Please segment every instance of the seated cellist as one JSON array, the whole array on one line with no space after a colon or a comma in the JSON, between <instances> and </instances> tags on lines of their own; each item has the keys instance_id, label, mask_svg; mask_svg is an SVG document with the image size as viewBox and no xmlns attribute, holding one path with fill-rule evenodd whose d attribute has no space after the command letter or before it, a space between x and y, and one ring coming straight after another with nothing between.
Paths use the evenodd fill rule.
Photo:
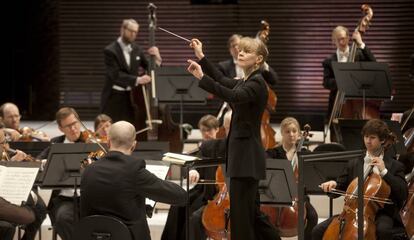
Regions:
<instances>
[{"instance_id":1,"label":"seated cellist","mask_svg":"<svg viewBox=\"0 0 414 240\"><path fill-rule=\"evenodd\" d=\"M301 135L299 122L295 118L291 117L287 117L282 120L280 126L282 138L281 144L272 149L266 150L267 156L274 159L284 159L292 161L296 150L296 145ZM305 201L306 216L305 239L311 239L311 235L313 227L317 224L318 220L318 216L316 211L310 202L309 198L307 195ZM307 151L307 149L302 149L302 151Z\"/></svg>"},{"instance_id":2,"label":"seated cellist","mask_svg":"<svg viewBox=\"0 0 414 240\"><path fill-rule=\"evenodd\" d=\"M370 165L373 166L373 172L377 172L389 186L391 190L389 197L394 204L385 204L384 208L378 210L375 217L376 235L378 239L392 239L393 229L400 226L403 227L399 213L404 201L407 197L408 191L406 182L404 178L404 168L402 164L395 160L395 154L392 149L384 151L383 144L389 138L390 131L386 123L378 119L372 119L365 124L362 130L362 135L364 139L364 143L366 148L366 156L360 161L364 161L364 169ZM346 190L347 187L357 175L357 168L358 162L355 160L349 163L343 174L334 181L323 182L320 187L326 192L330 192L334 189L341 190ZM312 239L322 239L327 228L335 216L319 224L312 230Z\"/></svg>"}]
</instances>

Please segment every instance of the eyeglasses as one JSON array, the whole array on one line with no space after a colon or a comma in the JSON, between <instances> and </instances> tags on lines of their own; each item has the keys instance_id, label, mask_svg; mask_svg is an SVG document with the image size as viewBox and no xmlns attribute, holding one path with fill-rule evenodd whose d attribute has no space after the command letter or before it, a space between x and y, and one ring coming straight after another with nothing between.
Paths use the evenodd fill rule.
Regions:
<instances>
[{"instance_id":1,"label":"eyeglasses","mask_svg":"<svg viewBox=\"0 0 414 240\"><path fill-rule=\"evenodd\" d=\"M79 123L79 121L74 121L76 122L73 122L64 126L61 126L61 128L68 129L73 128L73 127L78 125Z\"/></svg>"},{"instance_id":2,"label":"eyeglasses","mask_svg":"<svg viewBox=\"0 0 414 240\"><path fill-rule=\"evenodd\" d=\"M131 29L127 28L124 28L127 30L133 33L137 34L138 32L138 30Z\"/></svg>"}]
</instances>

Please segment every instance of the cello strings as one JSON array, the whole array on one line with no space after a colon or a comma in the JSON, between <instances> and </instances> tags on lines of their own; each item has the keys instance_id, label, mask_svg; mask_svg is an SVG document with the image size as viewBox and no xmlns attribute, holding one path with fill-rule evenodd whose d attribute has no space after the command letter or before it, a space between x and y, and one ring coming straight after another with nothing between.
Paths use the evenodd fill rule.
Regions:
<instances>
[{"instance_id":1,"label":"cello strings","mask_svg":"<svg viewBox=\"0 0 414 240\"><path fill-rule=\"evenodd\" d=\"M192 41L179 35L169 31L163 28L159 27L157 28L159 29L174 36L179 38L188 42L190 42Z\"/></svg>"},{"instance_id":2,"label":"cello strings","mask_svg":"<svg viewBox=\"0 0 414 240\"><path fill-rule=\"evenodd\" d=\"M382 203L389 204L393 204L393 203L390 199L377 197L373 196L372 197L366 196L364 196L364 199L369 200L376 201ZM354 194L349 194L343 191L335 189L332 189L331 192L337 194L344 196L358 197L358 195Z\"/></svg>"}]
</instances>

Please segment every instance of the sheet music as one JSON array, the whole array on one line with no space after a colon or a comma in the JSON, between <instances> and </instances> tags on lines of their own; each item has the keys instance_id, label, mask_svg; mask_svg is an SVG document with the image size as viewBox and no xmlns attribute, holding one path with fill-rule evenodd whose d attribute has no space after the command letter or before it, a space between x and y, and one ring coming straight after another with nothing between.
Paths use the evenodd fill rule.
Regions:
<instances>
[{"instance_id":1,"label":"sheet music","mask_svg":"<svg viewBox=\"0 0 414 240\"><path fill-rule=\"evenodd\" d=\"M165 165L153 165L147 164L146 167L146 169L155 175L159 178L165 180L169 170L169 166ZM150 206L154 207L156 202L150 199L146 198L146 205L150 205Z\"/></svg>"},{"instance_id":2,"label":"sheet music","mask_svg":"<svg viewBox=\"0 0 414 240\"><path fill-rule=\"evenodd\" d=\"M26 167L10 167L0 166L0 196L10 202L19 206L21 205L22 201L27 201L29 194L31 190L37 174L38 172L38 168Z\"/></svg>"},{"instance_id":3,"label":"sheet music","mask_svg":"<svg viewBox=\"0 0 414 240\"><path fill-rule=\"evenodd\" d=\"M201 159L195 156L186 155L174 153L168 152L169 153L165 153L163 158L161 159L164 161L173 163L181 165L183 165L187 162L190 161L199 160Z\"/></svg>"}]
</instances>

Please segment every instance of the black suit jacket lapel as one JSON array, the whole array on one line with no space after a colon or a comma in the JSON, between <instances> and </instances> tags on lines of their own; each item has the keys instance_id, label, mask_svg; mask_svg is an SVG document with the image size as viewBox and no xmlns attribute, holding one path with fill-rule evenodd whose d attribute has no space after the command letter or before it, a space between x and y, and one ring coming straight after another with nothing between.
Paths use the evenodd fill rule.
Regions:
<instances>
[{"instance_id":1,"label":"black suit jacket lapel","mask_svg":"<svg viewBox=\"0 0 414 240\"><path fill-rule=\"evenodd\" d=\"M123 68L129 72L130 72L130 69L126 62L125 57L123 53L122 49L119 43L117 41L115 44L115 52L121 63L122 64L122 68Z\"/></svg>"}]
</instances>

